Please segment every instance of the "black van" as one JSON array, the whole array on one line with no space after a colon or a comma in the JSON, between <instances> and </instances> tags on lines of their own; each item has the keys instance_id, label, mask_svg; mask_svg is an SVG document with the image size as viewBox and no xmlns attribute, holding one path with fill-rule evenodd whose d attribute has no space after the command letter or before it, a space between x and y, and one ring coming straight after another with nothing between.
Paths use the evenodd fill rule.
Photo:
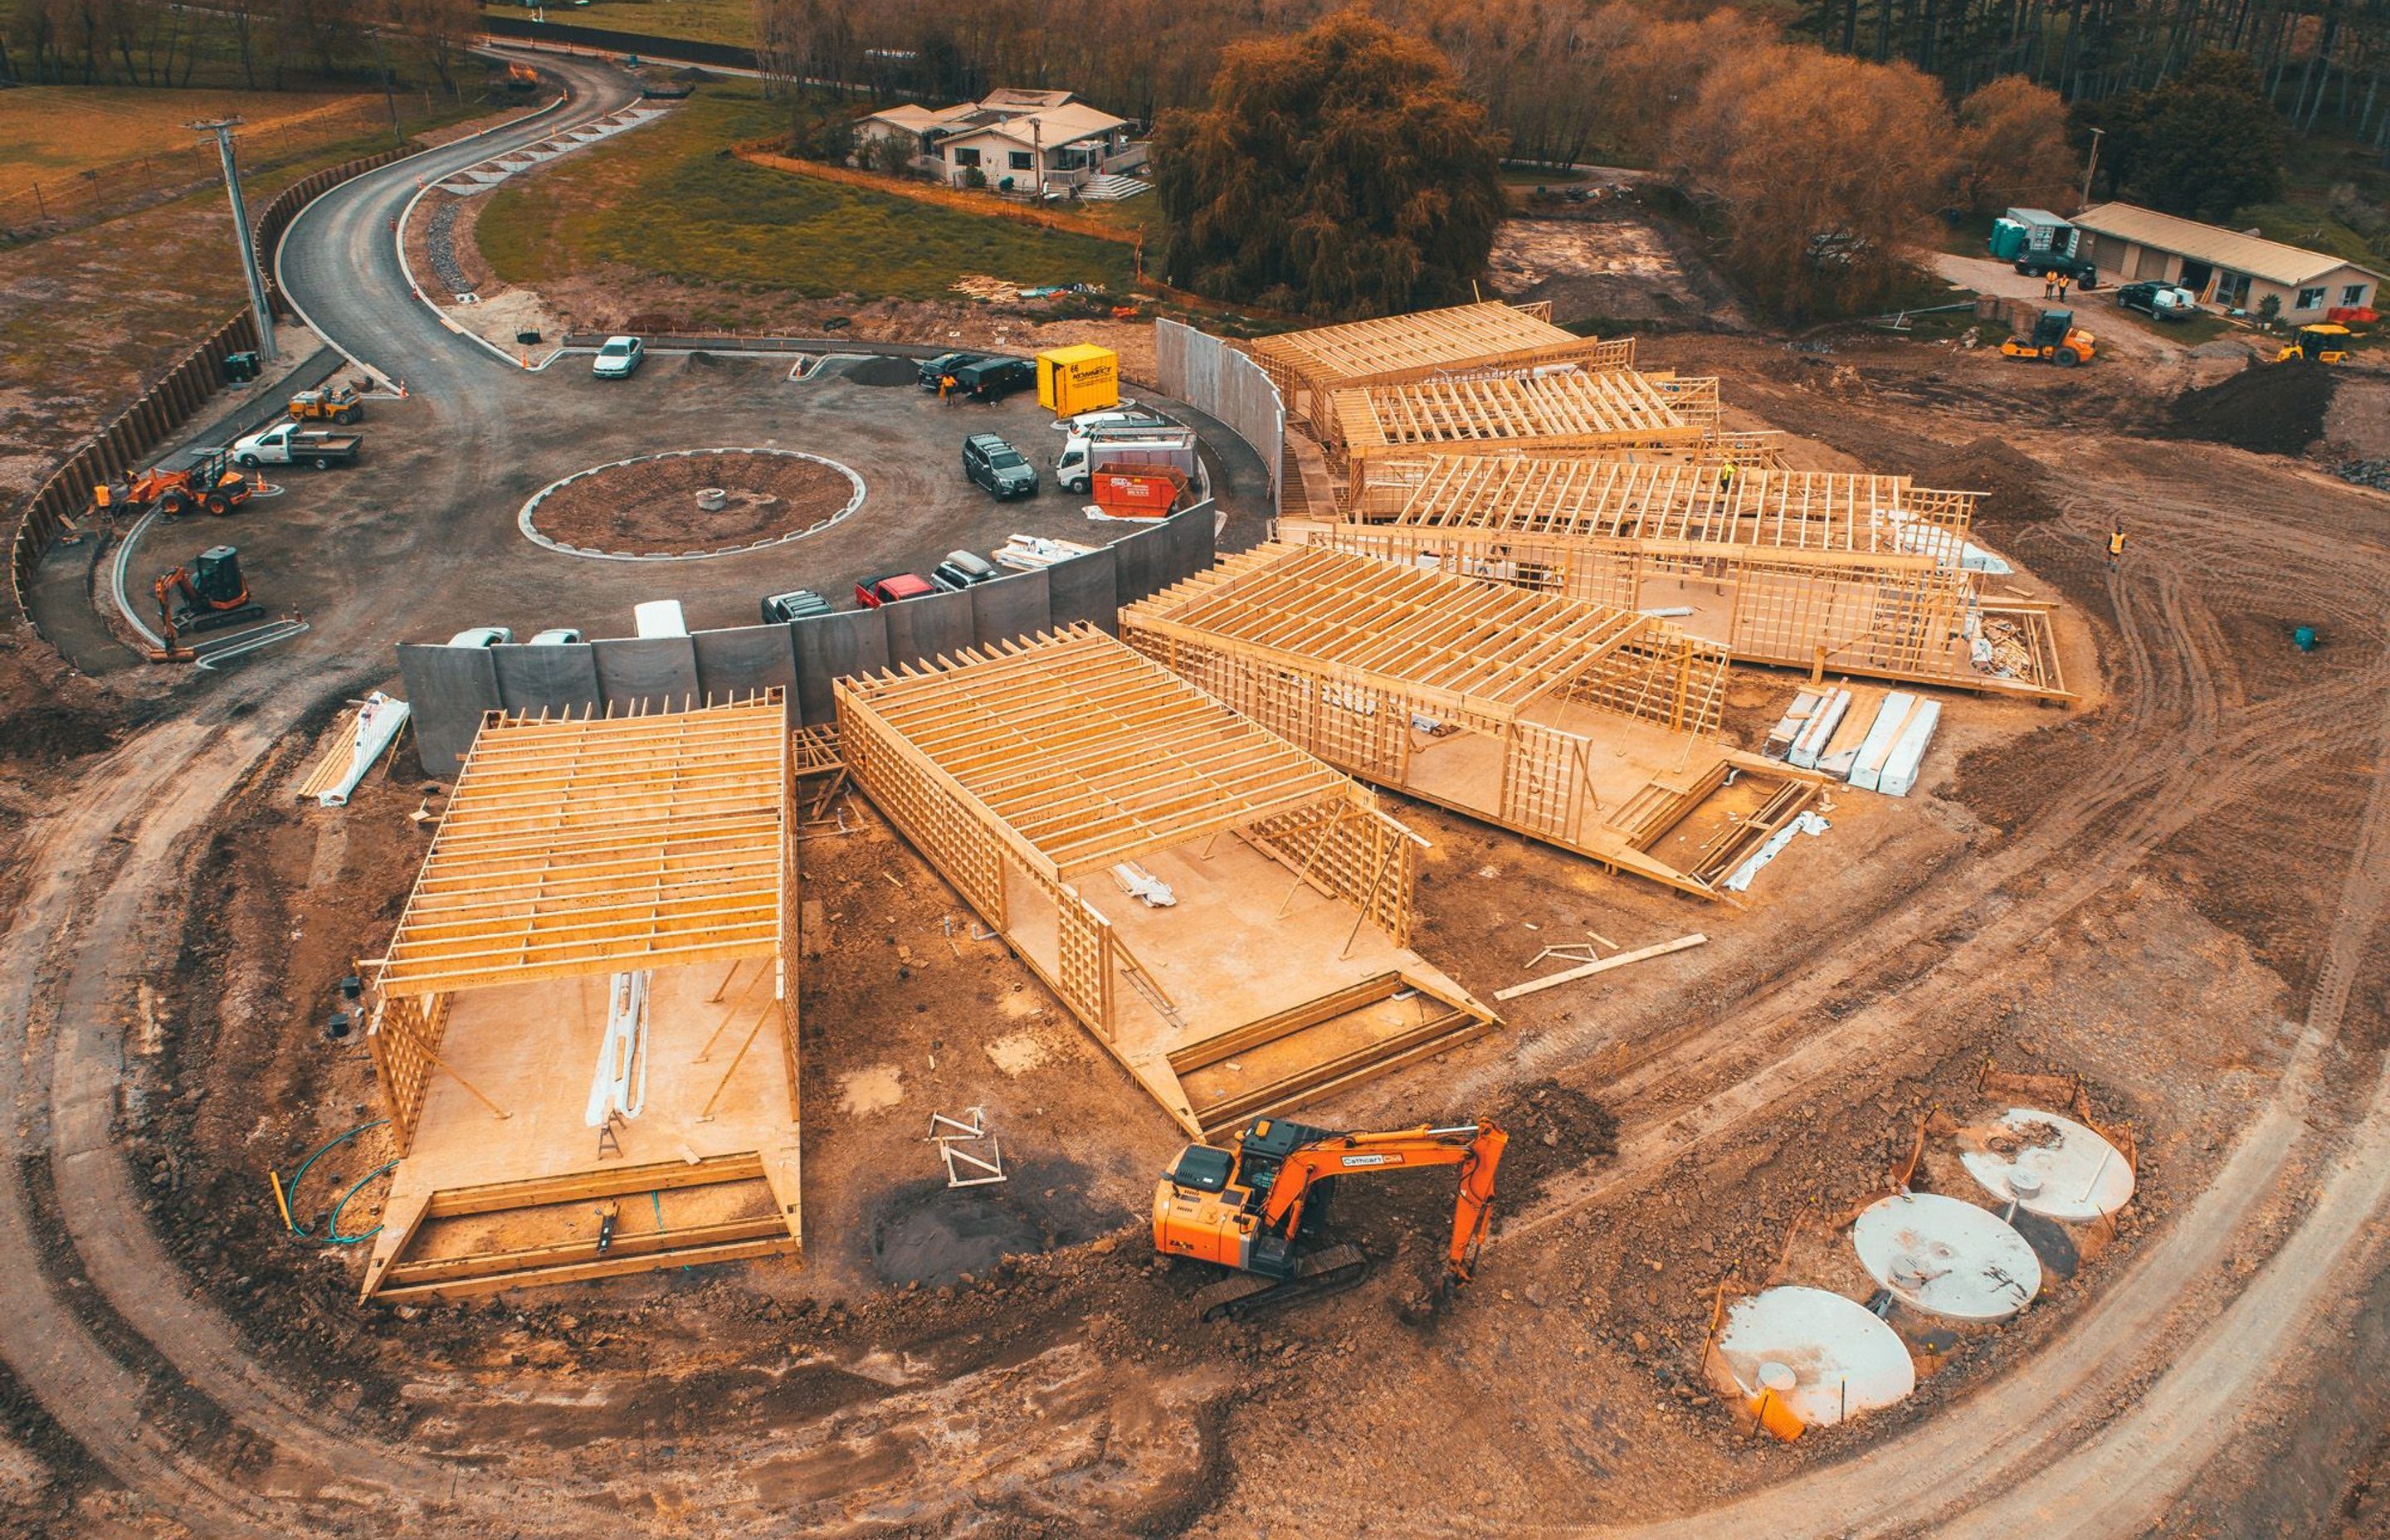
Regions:
<instances>
[{"instance_id":1,"label":"black van","mask_svg":"<svg viewBox=\"0 0 2390 1540\"><path fill-rule=\"evenodd\" d=\"M971 399L991 402L1035 385L1035 366L1030 360L1016 358L988 358L953 370L957 391Z\"/></svg>"}]
</instances>

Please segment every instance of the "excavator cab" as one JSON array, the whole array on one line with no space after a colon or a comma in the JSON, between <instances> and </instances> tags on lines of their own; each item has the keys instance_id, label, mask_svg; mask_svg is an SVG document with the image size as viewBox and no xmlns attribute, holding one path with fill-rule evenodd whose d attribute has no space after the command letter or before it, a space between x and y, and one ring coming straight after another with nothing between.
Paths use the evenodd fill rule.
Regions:
<instances>
[{"instance_id":1,"label":"excavator cab","mask_svg":"<svg viewBox=\"0 0 2390 1540\"><path fill-rule=\"evenodd\" d=\"M1349 1288L1366 1275L1368 1260L1356 1246L1339 1245L1314 1250L1306 1246L1336 1185L1342 1178L1420 1166L1457 1165L1461 1175L1446 1271L1446 1286L1467 1282L1490 1220L1495 1174L1508 1136L1485 1123L1367 1134L1342 1134L1281 1119L1263 1118L1249 1123L1227 1149L1199 1144L1186 1147L1156 1186L1152 1237L1159 1255L1189 1258L1231 1269L1236 1276L1201 1292L1203 1319L1242 1313L1263 1303Z\"/></svg>"},{"instance_id":2,"label":"excavator cab","mask_svg":"<svg viewBox=\"0 0 2390 1540\"><path fill-rule=\"evenodd\" d=\"M2345 363L2349 356L2346 340L2355 335L2347 327L2335 323L2320 323L2304 327L2278 353L2275 362L2299 361L2330 364Z\"/></svg>"},{"instance_id":3,"label":"excavator cab","mask_svg":"<svg viewBox=\"0 0 2390 1540\"><path fill-rule=\"evenodd\" d=\"M216 545L202 552L188 569L178 567L159 579L153 588L170 652L174 635L217 629L263 617L263 607L253 603L239 567L238 550L232 545Z\"/></svg>"}]
</instances>

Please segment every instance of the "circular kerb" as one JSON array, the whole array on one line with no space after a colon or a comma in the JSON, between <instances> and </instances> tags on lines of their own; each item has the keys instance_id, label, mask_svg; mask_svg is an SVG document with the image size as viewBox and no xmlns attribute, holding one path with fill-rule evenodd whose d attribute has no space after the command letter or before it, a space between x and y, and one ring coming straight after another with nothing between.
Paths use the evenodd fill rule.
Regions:
<instances>
[{"instance_id":1,"label":"circular kerb","mask_svg":"<svg viewBox=\"0 0 2390 1540\"><path fill-rule=\"evenodd\" d=\"M852 516L864 505L867 494L863 478L852 468L823 456L795 450L746 446L719 447L667 451L633 456L584 468L546 486L527 500L518 513L518 529L530 542L559 554L595 559L636 562L669 562L697 560L753 552L786 545L821 532ZM731 546L683 552L625 552L594 549L557 540L537 529L534 517L542 503L559 491L608 472L662 460L737 455L810 461L844 476L853 493L841 509L800 530L787 532ZM726 489L709 488L699 491L700 507L708 492L721 496L723 507L729 499Z\"/></svg>"}]
</instances>

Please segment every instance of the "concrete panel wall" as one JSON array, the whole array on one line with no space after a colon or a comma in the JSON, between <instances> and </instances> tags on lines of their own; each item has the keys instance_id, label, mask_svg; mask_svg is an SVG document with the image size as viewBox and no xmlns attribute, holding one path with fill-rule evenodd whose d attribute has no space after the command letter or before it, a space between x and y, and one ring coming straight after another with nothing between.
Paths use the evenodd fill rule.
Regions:
<instances>
[{"instance_id":1,"label":"concrete panel wall","mask_svg":"<svg viewBox=\"0 0 2390 1540\"><path fill-rule=\"evenodd\" d=\"M1117 609L1213 565L1214 508L1207 501L1099 552L1043 570L1012 574L965 592L791 622L698 633L691 637L607 640L562 648L453 648L407 645L397 649L428 772L449 777L489 709L615 712L675 708L685 699L724 699L777 686L790 691L791 722L820 725L836 720L830 681L1084 622L1116 633Z\"/></svg>"},{"instance_id":2,"label":"concrete panel wall","mask_svg":"<svg viewBox=\"0 0 2390 1540\"><path fill-rule=\"evenodd\" d=\"M502 706L495 664L488 649L403 645L397 648L402 678L417 735L421 761L427 775L453 781L462 758L471 746L484 713Z\"/></svg>"},{"instance_id":3,"label":"concrete panel wall","mask_svg":"<svg viewBox=\"0 0 2390 1540\"><path fill-rule=\"evenodd\" d=\"M701 699L693 643L687 636L600 640L593 643L599 686L606 700L618 708L633 708L644 701L647 710L675 708L690 699Z\"/></svg>"},{"instance_id":4,"label":"concrete panel wall","mask_svg":"<svg viewBox=\"0 0 2390 1540\"><path fill-rule=\"evenodd\" d=\"M802 717L807 725L835 722L836 712L829 684L837 678L885 670L890 661L885 624L879 610L857 610L791 622L791 633L796 638Z\"/></svg>"},{"instance_id":5,"label":"concrete panel wall","mask_svg":"<svg viewBox=\"0 0 2390 1540\"><path fill-rule=\"evenodd\" d=\"M1277 513L1283 470L1286 409L1278 389L1256 363L1221 340L1177 322L1161 318L1155 327L1159 379L1164 393L1195 406L1224 424L1244 440L1266 468L1272 495L1272 512Z\"/></svg>"},{"instance_id":6,"label":"concrete panel wall","mask_svg":"<svg viewBox=\"0 0 2390 1540\"><path fill-rule=\"evenodd\" d=\"M885 607L880 611L886 626L888 654L892 662L933 662L941 654L950 658L971 646L975 638L972 601L968 593L942 593Z\"/></svg>"},{"instance_id":7,"label":"concrete panel wall","mask_svg":"<svg viewBox=\"0 0 2390 1540\"><path fill-rule=\"evenodd\" d=\"M1010 574L995 582L975 586L969 591L972 603L975 645L985 647L996 642L1028 637L1047 629L1049 623L1047 574L1042 570Z\"/></svg>"},{"instance_id":8,"label":"concrete panel wall","mask_svg":"<svg viewBox=\"0 0 2390 1540\"><path fill-rule=\"evenodd\" d=\"M1117 634L1118 594L1116 558L1110 547L1046 568L1048 583L1050 628L1058 629L1083 622L1091 623L1111 634Z\"/></svg>"},{"instance_id":9,"label":"concrete panel wall","mask_svg":"<svg viewBox=\"0 0 2390 1540\"><path fill-rule=\"evenodd\" d=\"M785 691L789 718L792 727L801 722L796 653L789 623L784 622L713 631L700 631L692 635L700 694L718 700L750 696L776 687Z\"/></svg>"},{"instance_id":10,"label":"concrete panel wall","mask_svg":"<svg viewBox=\"0 0 2390 1540\"><path fill-rule=\"evenodd\" d=\"M507 711L536 713L545 710L560 715L569 711L576 714L602 700L593 647L585 643L566 646L509 645L486 649L495 666L500 702Z\"/></svg>"}]
</instances>

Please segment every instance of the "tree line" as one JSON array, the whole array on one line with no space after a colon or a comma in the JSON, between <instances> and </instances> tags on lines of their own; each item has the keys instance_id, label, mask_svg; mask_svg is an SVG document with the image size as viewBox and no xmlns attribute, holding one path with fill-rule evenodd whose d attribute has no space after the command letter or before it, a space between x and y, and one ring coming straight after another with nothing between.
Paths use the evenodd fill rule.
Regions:
<instances>
[{"instance_id":1,"label":"tree line","mask_svg":"<svg viewBox=\"0 0 2390 1540\"><path fill-rule=\"evenodd\" d=\"M173 0L0 0L0 83L171 87L236 85L259 91L345 83L382 84L393 76L457 97L468 76L478 86L481 70L468 62L467 50L480 29L478 0L208 0L203 6Z\"/></svg>"}]
</instances>

